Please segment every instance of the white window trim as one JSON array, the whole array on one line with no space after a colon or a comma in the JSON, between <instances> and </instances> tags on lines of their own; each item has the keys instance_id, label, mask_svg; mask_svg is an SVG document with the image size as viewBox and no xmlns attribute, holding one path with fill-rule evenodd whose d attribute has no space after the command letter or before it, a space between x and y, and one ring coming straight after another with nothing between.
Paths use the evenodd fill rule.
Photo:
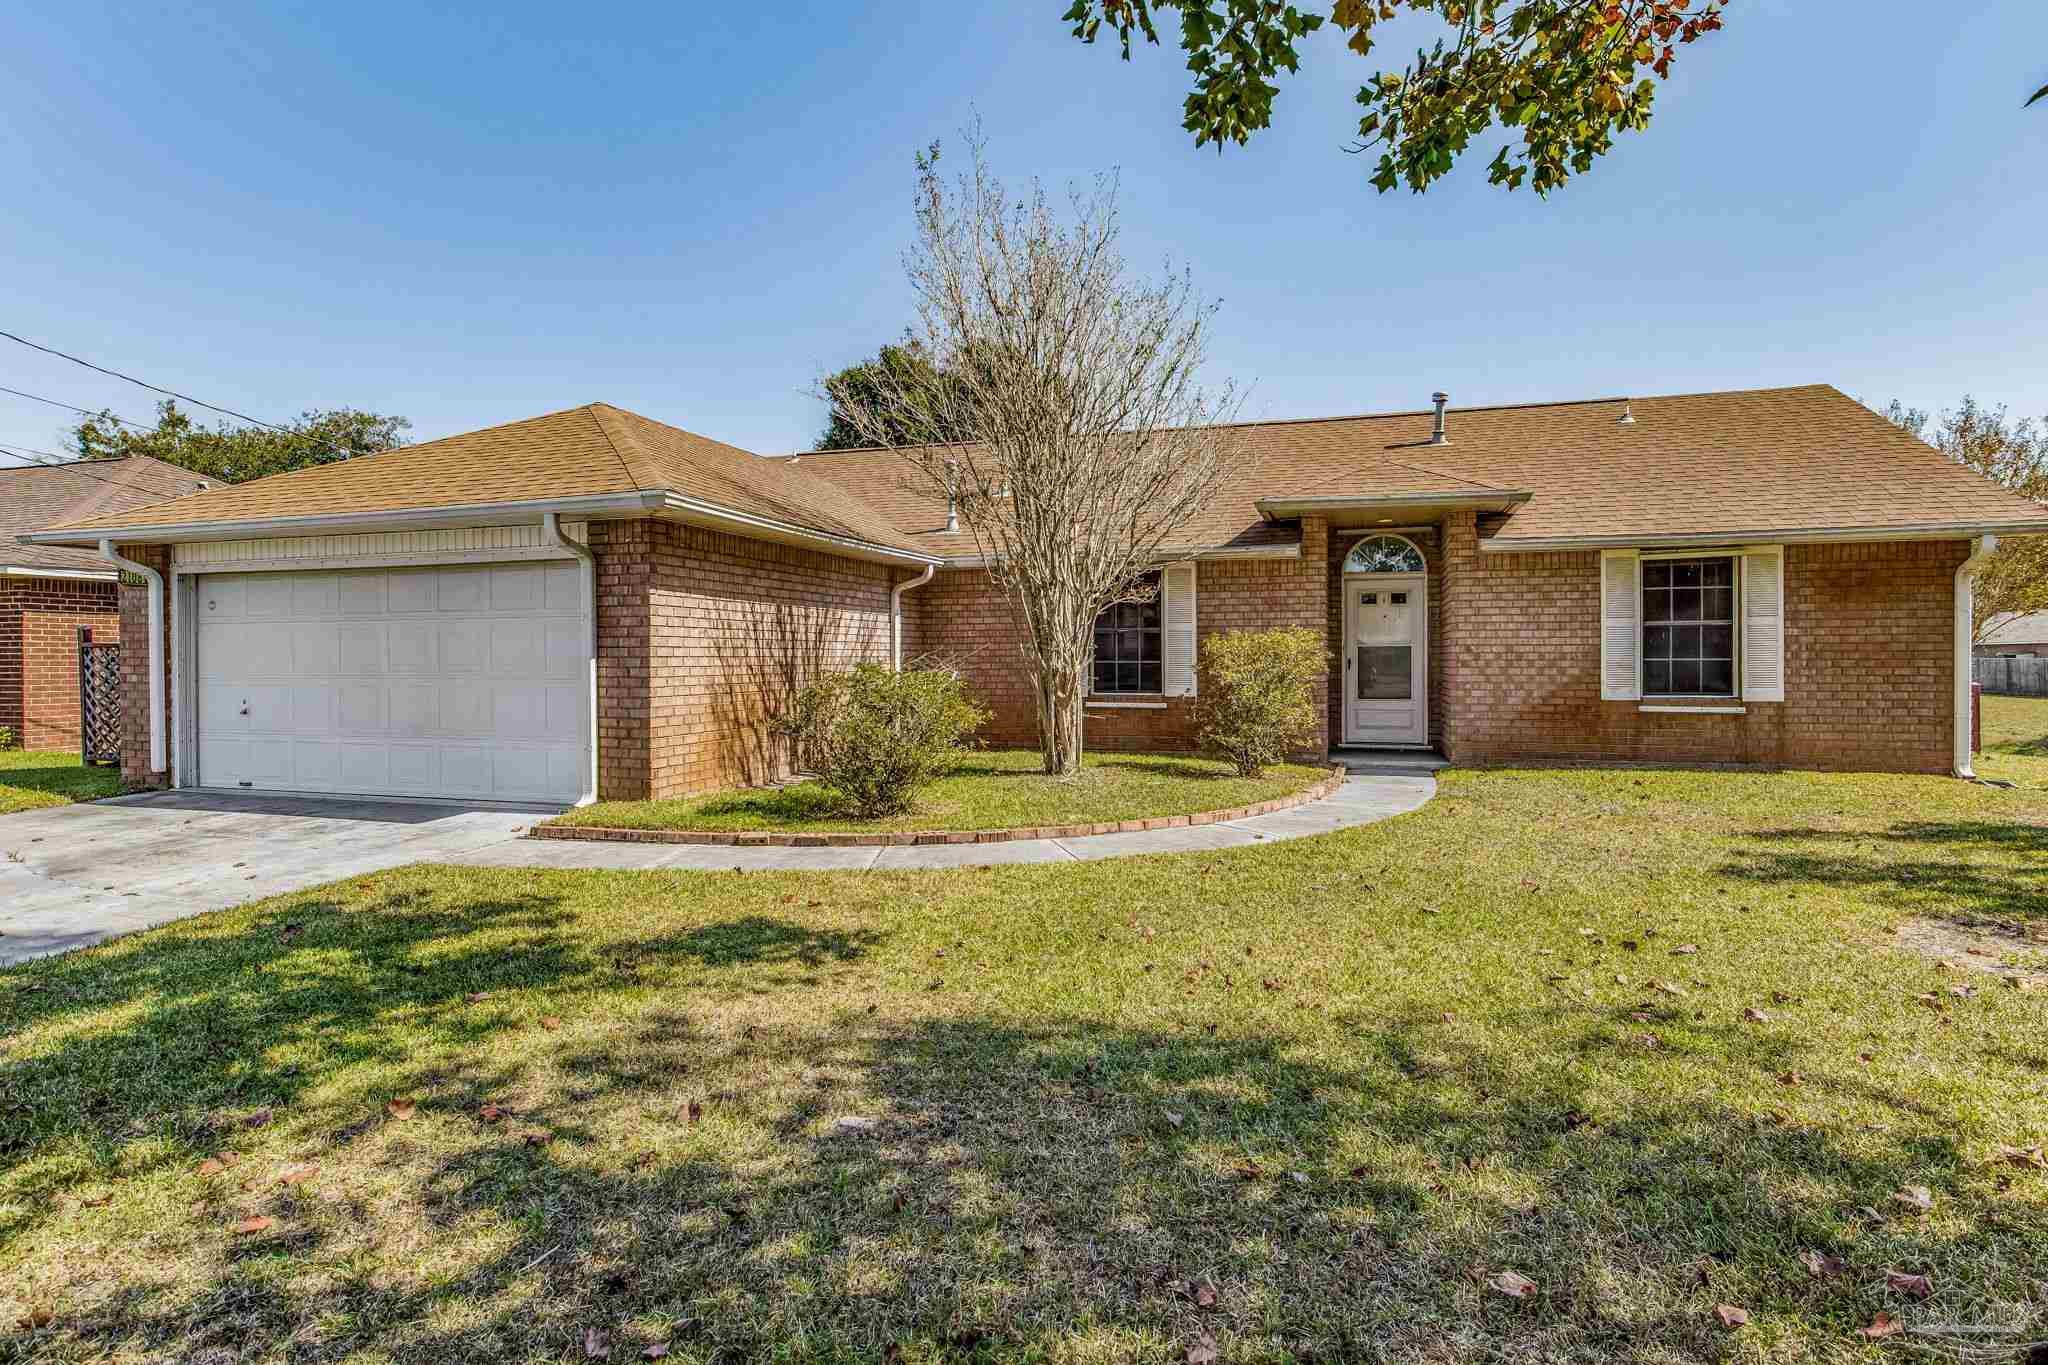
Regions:
<instances>
[{"instance_id":1,"label":"white window trim","mask_svg":"<svg viewBox=\"0 0 2048 1365\"><path fill-rule=\"evenodd\" d=\"M1644 637L1649 625L1642 604L1643 585L1639 567L1636 587L1637 601L1637 696L1645 701L1670 702L1702 701L1707 702L1740 703L1743 699L1745 638L1743 628L1744 598L1741 581L1744 547L1724 549L1642 551L1637 554L1638 564L1653 561L1693 560L1725 558L1731 561L1734 592L1732 629L1733 635L1732 688L1729 692L1649 693L1644 684L1646 653ZM1644 705L1638 711L1690 711L1714 713L1716 709L1704 706L1659 707ZM1745 714L1747 709L1737 706L1726 712L1732 714Z\"/></svg>"}]
</instances>

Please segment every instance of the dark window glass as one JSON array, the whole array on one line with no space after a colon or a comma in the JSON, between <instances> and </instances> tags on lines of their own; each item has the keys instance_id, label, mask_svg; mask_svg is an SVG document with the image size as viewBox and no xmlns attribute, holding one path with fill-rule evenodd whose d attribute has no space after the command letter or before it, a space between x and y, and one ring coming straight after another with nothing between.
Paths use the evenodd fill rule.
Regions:
<instances>
[{"instance_id":1,"label":"dark window glass","mask_svg":"<svg viewBox=\"0 0 2048 1365\"><path fill-rule=\"evenodd\" d=\"M1735 594L1733 560L1725 557L1674 560L1651 560L1643 562L1643 687L1646 695L1733 695L1734 687Z\"/></svg>"},{"instance_id":2,"label":"dark window glass","mask_svg":"<svg viewBox=\"0 0 2048 1365\"><path fill-rule=\"evenodd\" d=\"M1355 669L1358 678L1357 695L1359 700L1396 700L1412 698L1412 649L1409 645L1379 646L1359 645Z\"/></svg>"},{"instance_id":3,"label":"dark window glass","mask_svg":"<svg viewBox=\"0 0 2048 1365\"><path fill-rule=\"evenodd\" d=\"M1118 604L1106 609L1097 619L1094 636L1093 690L1098 694L1159 692L1162 687L1162 633L1158 575L1149 576L1155 594L1150 602Z\"/></svg>"}]
</instances>

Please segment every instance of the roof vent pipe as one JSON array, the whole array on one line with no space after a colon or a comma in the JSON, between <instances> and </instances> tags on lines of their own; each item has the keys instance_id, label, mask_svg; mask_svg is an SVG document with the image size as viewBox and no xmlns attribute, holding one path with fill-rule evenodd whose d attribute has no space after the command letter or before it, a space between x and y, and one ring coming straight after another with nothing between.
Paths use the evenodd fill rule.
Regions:
<instances>
[{"instance_id":1,"label":"roof vent pipe","mask_svg":"<svg viewBox=\"0 0 2048 1365\"><path fill-rule=\"evenodd\" d=\"M1448 394L1440 390L1432 394L1432 401L1434 405L1434 419L1433 430L1429 444L1440 445L1449 443L1446 431L1446 408L1448 401Z\"/></svg>"},{"instance_id":2,"label":"roof vent pipe","mask_svg":"<svg viewBox=\"0 0 2048 1365\"><path fill-rule=\"evenodd\" d=\"M1632 410L1632 400L1625 400L1624 410L1617 420L1617 424L1622 426L1635 425L1637 421Z\"/></svg>"}]
</instances>

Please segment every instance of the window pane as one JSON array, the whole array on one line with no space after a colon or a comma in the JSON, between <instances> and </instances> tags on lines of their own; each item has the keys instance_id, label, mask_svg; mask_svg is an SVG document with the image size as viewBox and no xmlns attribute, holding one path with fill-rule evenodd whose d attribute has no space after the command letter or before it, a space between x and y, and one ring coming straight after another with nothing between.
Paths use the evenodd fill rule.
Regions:
<instances>
[{"instance_id":1,"label":"window pane","mask_svg":"<svg viewBox=\"0 0 2048 1365\"><path fill-rule=\"evenodd\" d=\"M1143 632L1135 628L1119 631L1116 656L1121 661L1134 661L1142 657L1142 648Z\"/></svg>"},{"instance_id":2,"label":"window pane","mask_svg":"<svg viewBox=\"0 0 2048 1365\"><path fill-rule=\"evenodd\" d=\"M1728 625L1703 627L1701 655L1706 658L1719 659L1733 659L1733 627Z\"/></svg>"},{"instance_id":3,"label":"window pane","mask_svg":"<svg viewBox=\"0 0 2048 1365\"><path fill-rule=\"evenodd\" d=\"M1155 629L1143 632L1141 638L1141 658L1148 661L1158 661L1161 657L1161 632Z\"/></svg>"},{"instance_id":4,"label":"window pane","mask_svg":"<svg viewBox=\"0 0 2048 1365\"><path fill-rule=\"evenodd\" d=\"M1115 691L1115 675L1116 665L1111 661L1098 658L1094 666L1094 690L1099 693Z\"/></svg>"},{"instance_id":5,"label":"window pane","mask_svg":"<svg viewBox=\"0 0 2048 1365\"><path fill-rule=\"evenodd\" d=\"M1411 647L1406 645L1372 647L1360 645L1357 651L1356 672L1358 677L1357 696L1359 700L1407 700L1412 696Z\"/></svg>"},{"instance_id":6,"label":"window pane","mask_svg":"<svg viewBox=\"0 0 2048 1365\"><path fill-rule=\"evenodd\" d=\"M1700 658L1701 628L1696 626L1689 627L1676 627L1672 628L1673 644L1671 654L1672 658L1693 659Z\"/></svg>"},{"instance_id":7,"label":"window pane","mask_svg":"<svg viewBox=\"0 0 2048 1365\"><path fill-rule=\"evenodd\" d=\"M1642 564L1643 584L1646 589L1655 588L1664 588L1670 586L1670 565L1668 561L1649 561Z\"/></svg>"},{"instance_id":8,"label":"window pane","mask_svg":"<svg viewBox=\"0 0 2048 1365\"><path fill-rule=\"evenodd\" d=\"M1161 692L1161 665L1156 661L1141 664L1141 690L1147 692Z\"/></svg>"},{"instance_id":9,"label":"window pane","mask_svg":"<svg viewBox=\"0 0 2048 1365\"><path fill-rule=\"evenodd\" d=\"M1671 665L1671 690L1675 693L1694 693L1700 691L1700 665L1697 660L1675 660Z\"/></svg>"},{"instance_id":10,"label":"window pane","mask_svg":"<svg viewBox=\"0 0 2048 1365\"><path fill-rule=\"evenodd\" d=\"M1666 693L1670 692L1670 665L1668 661L1656 660L1646 660L1644 666L1644 688L1647 693L1654 694Z\"/></svg>"},{"instance_id":11,"label":"window pane","mask_svg":"<svg viewBox=\"0 0 2048 1365\"><path fill-rule=\"evenodd\" d=\"M1730 694L1733 690L1733 668L1732 661L1724 659L1706 661L1702 665L1702 691L1720 694Z\"/></svg>"},{"instance_id":12,"label":"window pane","mask_svg":"<svg viewBox=\"0 0 2048 1365\"><path fill-rule=\"evenodd\" d=\"M1717 588L1704 591L1702 597L1702 619L1709 620L1732 621L1734 596L1732 588Z\"/></svg>"},{"instance_id":13,"label":"window pane","mask_svg":"<svg viewBox=\"0 0 2048 1365\"><path fill-rule=\"evenodd\" d=\"M1700 591L1696 589L1681 589L1672 590L1671 619L1682 621L1697 621L1700 617Z\"/></svg>"},{"instance_id":14,"label":"window pane","mask_svg":"<svg viewBox=\"0 0 2048 1365\"><path fill-rule=\"evenodd\" d=\"M1696 560L1671 561L1672 583L1675 588L1699 587L1701 580L1701 562Z\"/></svg>"},{"instance_id":15,"label":"window pane","mask_svg":"<svg viewBox=\"0 0 2048 1365\"><path fill-rule=\"evenodd\" d=\"M1728 559L1715 559L1702 562L1702 585L1707 586L1732 586L1732 577L1733 561Z\"/></svg>"},{"instance_id":16,"label":"window pane","mask_svg":"<svg viewBox=\"0 0 2048 1365\"><path fill-rule=\"evenodd\" d=\"M1142 665L1136 662L1120 662L1118 666L1118 690L1127 691L1140 690Z\"/></svg>"},{"instance_id":17,"label":"window pane","mask_svg":"<svg viewBox=\"0 0 2048 1365\"><path fill-rule=\"evenodd\" d=\"M1673 627L1660 625L1646 627L1644 633L1644 653L1646 658L1670 658Z\"/></svg>"},{"instance_id":18,"label":"window pane","mask_svg":"<svg viewBox=\"0 0 2048 1365\"><path fill-rule=\"evenodd\" d=\"M1645 620L1650 621L1667 621L1671 619L1671 594L1664 590L1645 590Z\"/></svg>"}]
</instances>

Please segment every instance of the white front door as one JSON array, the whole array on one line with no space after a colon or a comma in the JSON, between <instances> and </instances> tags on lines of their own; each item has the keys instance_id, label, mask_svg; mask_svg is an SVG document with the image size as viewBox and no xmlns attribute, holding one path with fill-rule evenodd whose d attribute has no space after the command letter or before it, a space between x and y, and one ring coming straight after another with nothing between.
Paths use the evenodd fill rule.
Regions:
<instances>
[{"instance_id":1,"label":"white front door","mask_svg":"<svg viewBox=\"0 0 2048 1365\"><path fill-rule=\"evenodd\" d=\"M1428 739L1426 578L1419 574L1345 575L1344 741L1351 744L1425 745Z\"/></svg>"},{"instance_id":2,"label":"white front door","mask_svg":"<svg viewBox=\"0 0 2048 1365\"><path fill-rule=\"evenodd\" d=\"M588 774L588 651L578 567L572 560L357 571L207 574L195 585L197 784L206 787L427 797L576 802Z\"/></svg>"}]
</instances>

